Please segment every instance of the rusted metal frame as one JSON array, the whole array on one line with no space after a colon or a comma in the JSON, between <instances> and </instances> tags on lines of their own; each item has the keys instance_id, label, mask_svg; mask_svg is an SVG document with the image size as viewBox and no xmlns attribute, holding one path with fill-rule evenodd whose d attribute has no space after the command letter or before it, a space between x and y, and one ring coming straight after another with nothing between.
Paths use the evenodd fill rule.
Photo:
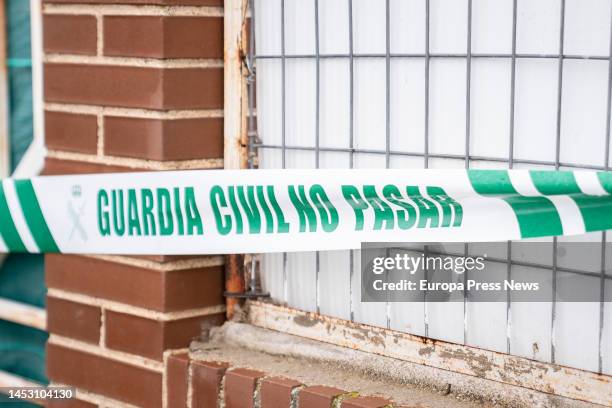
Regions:
<instances>
[{"instance_id":1,"label":"rusted metal frame","mask_svg":"<svg viewBox=\"0 0 612 408\"><path fill-rule=\"evenodd\" d=\"M325 316L313 313L257 301L249 301L248 323L261 327L336 345L394 358L401 360L529 389L540 392L608 406L612 406L612 376L605 375L538 361L473 347L445 342Z\"/></svg>"},{"instance_id":2,"label":"rusted metal frame","mask_svg":"<svg viewBox=\"0 0 612 408\"><path fill-rule=\"evenodd\" d=\"M248 0L224 0L224 169L240 169L247 168L248 159L247 110L248 112L247 71L244 62L244 58L247 53L247 24ZM225 293L239 294L245 292L244 255L238 254L234 254L225 256ZM236 305L240 305L241 299L229 295L226 299L226 312L228 320L233 317Z\"/></svg>"}]
</instances>

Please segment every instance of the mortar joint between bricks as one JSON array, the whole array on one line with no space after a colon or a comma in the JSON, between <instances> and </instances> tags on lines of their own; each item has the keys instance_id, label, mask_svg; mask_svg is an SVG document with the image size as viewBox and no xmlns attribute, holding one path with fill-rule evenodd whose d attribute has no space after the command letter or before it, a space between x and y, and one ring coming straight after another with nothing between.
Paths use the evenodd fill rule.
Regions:
<instances>
[{"instance_id":1,"label":"mortar joint between bricks","mask_svg":"<svg viewBox=\"0 0 612 408\"><path fill-rule=\"evenodd\" d=\"M180 17L223 17L224 14L223 7L207 6L182 6L144 5L126 5L82 4L53 4L45 3L42 8L44 14L92 15L127 16L154 16L169 17L173 16Z\"/></svg>"},{"instance_id":2,"label":"mortar joint between bricks","mask_svg":"<svg viewBox=\"0 0 612 408\"><path fill-rule=\"evenodd\" d=\"M99 346L103 348L107 347L106 346L105 341L105 336L106 326L105 328L106 320L106 309L102 304L100 307L100 331Z\"/></svg>"},{"instance_id":3,"label":"mortar joint between bricks","mask_svg":"<svg viewBox=\"0 0 612 408\"><path fill-rule=\"evenodd\" d=\"M292 389L290 395L290 408L299 408L299 394L302 389L305 388L305 385L300 385L293 388Z\"/></svg>"},{"instance_id":4,"label":"mortar joint between bricks","mask_svg":"<svg viewBox=\"0 0 612 408\"><path fill-rule=\"evenodd\" d=\"M348 392L337 396L333 399L331 407L334 408L341 408L342 402L347 399L352 398L358 397L360 395L359 392L358 392L352 391L354 392Z\"/></svg>"},{"instance_id":5,"label":"mortar joint between bricks","mask_svg":"<svg viewBox=\"0 0 612 408\"><path fill-rule=\"evenodd\" d=\"M193 387L193 359L192 361L190 357L189 360L187 376L187 383L186 404L187 408L192 408L193 402L193 396L194 392Z\"/></svg>"},{"instance_id":6,"label":"mortar joint between bricks","mask_svg":"<svg viewBox=\"0 0 612 408\"><path fill-rule=\"evenodd\" d=\"M253 397L253 408L261 408L261 389L263 380L269 376L263 376L265 377L258 378L256 379L256 383L254 392Z\"/></svg>"},{"instance_id":7,"label":"mortar joint between bricks","mask_svg":"<svg viewBox=\"0 0 612 408\"><path fill-rule=\"evenodd\" d=\"M223 374L222 378L221 379L219 391L217 398L217 406L220 408L225 408L225 390L226 376L227 372L231 370L230 366Z\"/></svg>"}]
</instances>

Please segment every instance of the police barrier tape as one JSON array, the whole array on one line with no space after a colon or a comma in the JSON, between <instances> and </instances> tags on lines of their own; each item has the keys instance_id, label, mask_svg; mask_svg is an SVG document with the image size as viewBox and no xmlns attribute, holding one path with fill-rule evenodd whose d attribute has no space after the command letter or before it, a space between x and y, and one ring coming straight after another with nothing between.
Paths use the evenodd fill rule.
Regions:
<instances>
[{"instance_id":1,"label":"police barrier tape","mask_svg":"<svg viewBox=\"0 0 612 408\"><path fill-rule=\"evenodd\" d=\"M0 252L46 252L124 254L212 254L323 250L359 248L361 242L388 242L495 241L576 234L612 229L612 173L589 171L490 170L354 170L214 170L37 177L26 180L4 179L0 186Z\"/></svg>"}]
</instances>

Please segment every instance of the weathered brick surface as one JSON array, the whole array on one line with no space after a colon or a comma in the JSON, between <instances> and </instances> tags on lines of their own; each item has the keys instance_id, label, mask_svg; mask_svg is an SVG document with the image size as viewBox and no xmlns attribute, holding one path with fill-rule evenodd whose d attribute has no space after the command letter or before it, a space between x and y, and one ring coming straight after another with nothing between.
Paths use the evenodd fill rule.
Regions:
<instances>
[{"instance_id":1,"label":"weathered brick surface","mask_svg":"<svg viewBox=\"0 0 612 408\"><path fill-rule=\"evenodd\" d=\"M198 308L223 304L223 271L221 266L205 267L169 272L148 269L80 256L49 254L46 258L46 279L48 287L55 288L121 302L132 305L164 312Z\"/></svg>"},{"instance_id":2,"label":"weathered brick surface","mask_svg":"<svg viewBox=\"0 0 612 408\"><path fill-rule=\"evenodd\" d=\"M153 371L122 362L83 352L49 343L47 347L47 374L53 381L74 386L121 401L140 406L153 407L161 407L161 388L162 378L161 374Z\"/></svg>"},{"instance_id":3,"label":"weathered brick surface","mask_svg":"<svg viewBox=\"0 0 612 408\"><path fill-rule=\"evenodd\" d=\"M306 387L300 390L298 396L298 403L301 408L314 408L331 407L335 398L345 393L343 390L333 387L317 385L319 386L312 386Z\"/></svg>"},{"instance_id":4,"label":"weathered brick surface","mask_svg":"<svg viewBox=\"0 0 612 408\"><path fill-rule=\"evenodd\" d=\"M174 355L169 355L167 362L167 375L166 379L167 393L167 407L186 408L187 406L188 380L189 358L187 352Z\"/></svg>"},{"instance_id":5,"label":"weathered brick surface","mask_svg":"<svg viewBox=\"0 0 612 408\"><path fill-rule=\"evenodd\" d=\"M223 377L230 364L219 362L192 361L192 384L193 394L191 407L208 408L217 408L220 391Z\"/></svg>"},{"instance_id":6,"label":"weathered brick surface","mask_svg":"<svg viewBox=\"0 0 612 408\"><path fill-rule=\"evenodd\" d=\"M95 154L97 150L98 131L97 118L95 115L87 115L59 112L53 112L47 111L45 114L45 140L46 144L49 149Z\"/></svg>"},{"instance_id":7,"label":"weathered brick surface","mask_svg":"<svg viewBox=\"0 0 612 408\"><path fill-rule=\"evenodd\" d=\"M116 156L133 157L159 161L222 158L223 154L223 118L208 118L161 120L118 117L106 117L104 125L105 131L104 148L105 154Z\"/></svg>"},{"instance_id":8,"label":"weathered brick surface","mask_svg":"<svg viewBox=\"0 0 612 408\"><path fill-rule=\"evenodd\" d=\"M161 361L165 350L183 348L188 346L190 342L201 334L202 325L218 326L224 322L224 314L219 314L168 321L158 321L141 317L107 310L105 314L105 320L106 332L105 343L108 348L142 356Z\"/></svg>"},{"instance_id":9,"label":"weathered brick surface","mask_svg":"<svg viewBox=\"0 0 612 408\"><path fill-rule=\"evenodd\" d=\"M293 389L301 385L300 382L290 379L279 377L266 377L261 382L260 392L261 408L283 408L291 406L291 394Z\"/></svg>"},{"instance_id":10,"label":"weathered brick surface","mask_svg":"<svg viewBox=\"0 0 612 408\"><path fill-rule=\"evenodd\" d=\"M157 58L200 58L223 59L223 17L129 16L106 16L104 20L104 54L110 56L146 57Z\"/></svg>"},{"instance_id":11,"label":"weathered brick surface","mask_svg":"<svg viewBox=\"0 0 612 408\"><path fill-rule=\"evenodd\" d=\"M48 102L71 103L138 108L161 109L206 109L221 108L223 104L223 70L219 68L163 68L120 66L48 63L44 67L45 80L44 85L45 97Z\"/></svg>"},{"instance_id":12,"label":"weathered brick surface","mask_svg":"<svg viewBox=\"0 0 612 408\"><path fill-rule=\"evenodd\" d=\"M43 18L43 43L44 51L48 53L59 53L78 54L95 55L97 50L97 35L96 18L93 16L81 15L45 15Z\"/></svg>"},{"instance_id":13,"label":"weathered brick surface","mask_svg":"<svg viewBox=\"0 0 612 408\"><path fill-rule=\"evenodd\" d=\"M227 372L225 376L225 404L226 408L250 408L254 406L254 393L257 385L257 381L265 375L264 373L256 370L241 368L240 368Z\"/></svg>"},{"instance_id":14,"label":"weathered brick surface","mask_svg":"<svg viewBox=\"0 0 612 408\"><path fill-rule=\"evenodd\" d=\"M46 304L47 312L47 330L51 333L69 337L86 342L98 344L100 336L101 314L100 308L93 306L69 301L48 296Z\"/></svg>"}]
</instances>

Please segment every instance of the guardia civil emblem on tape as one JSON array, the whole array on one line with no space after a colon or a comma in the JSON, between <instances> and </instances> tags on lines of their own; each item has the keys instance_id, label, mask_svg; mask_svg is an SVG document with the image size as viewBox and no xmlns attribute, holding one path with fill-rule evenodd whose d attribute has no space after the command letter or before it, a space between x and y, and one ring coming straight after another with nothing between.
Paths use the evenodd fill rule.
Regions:
<instances>
[{"instance_id":1,"label":"guardia civil emblem on tape","mask_svg":"<svg viewBox=\"0 0 612 408\"><path fill-rule=\"evenodd\" d=\"M125 254L209 254L347 249L359 248L361 242L386 242L497 241L577 234L612 229L612 173L586 171L497 170L214 170L37 177L27 180L4 179L0 185L0 251Z\"/></svg>"}]
</instances>

